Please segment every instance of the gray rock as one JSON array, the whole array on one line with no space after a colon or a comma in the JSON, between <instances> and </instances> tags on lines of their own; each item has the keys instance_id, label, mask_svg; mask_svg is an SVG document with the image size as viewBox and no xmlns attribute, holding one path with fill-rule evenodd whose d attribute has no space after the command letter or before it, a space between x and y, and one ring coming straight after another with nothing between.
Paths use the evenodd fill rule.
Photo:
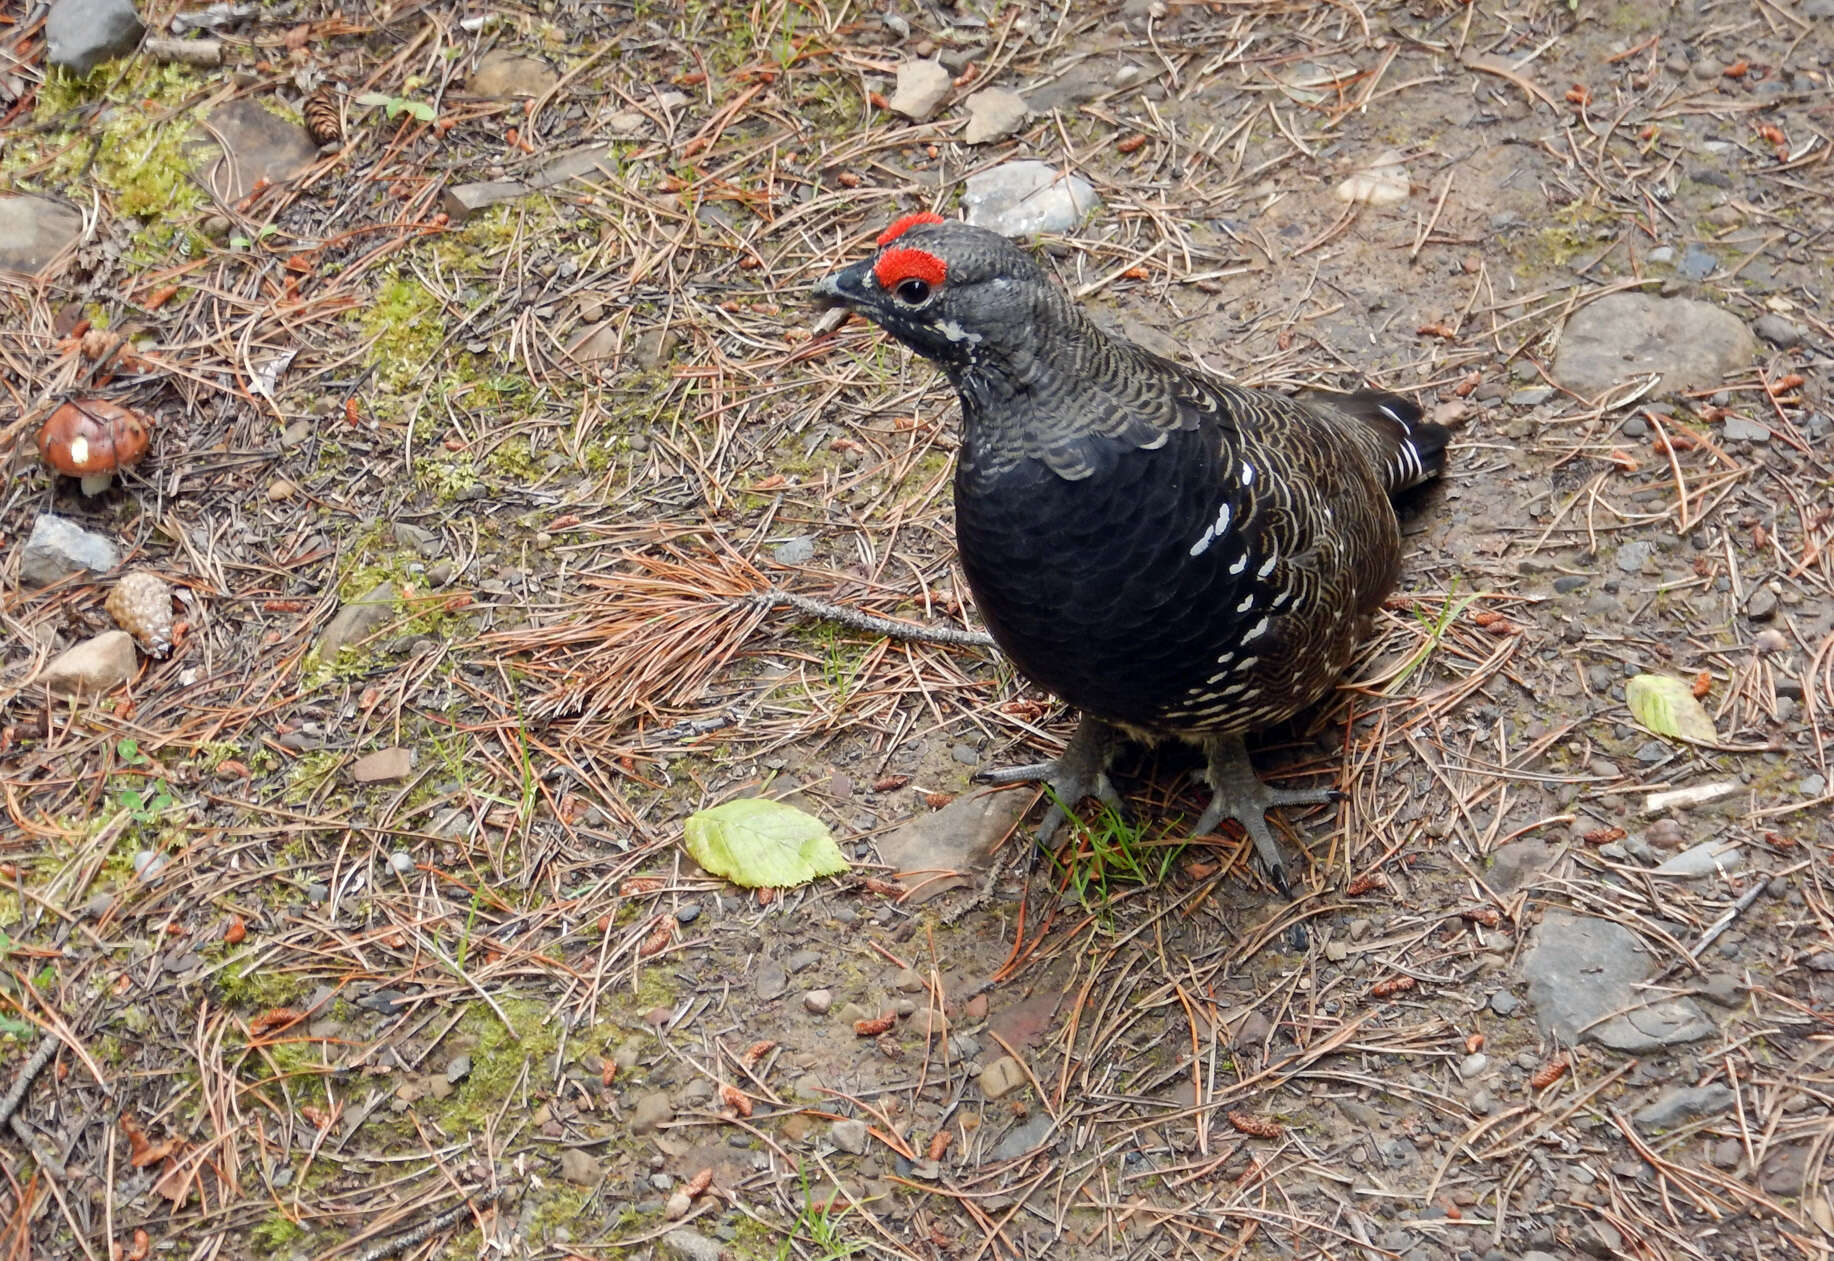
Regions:
<instances>
[{"instance_id":1,"label":"gray rock","mask_svg":"<svg viewBox=\"0 0 1834 1261\"><path fill-rule=\"evenodd\" d=\"M1568 1042L1583 1037L1622 1051L1645 1052L1706 1037L1715 1031L1715 1025L1690 999L1652 999L1639 986L1656 968L1636 934L1611 921L1550 909L1536 932L1534 941L1520 964L1539 1026Z\"/></svg>"},{"instance_id":2,"label":"gray rock","mask_svg":"<svg viewBox=\"0 0 1834 1261\"><path fill-rule=\"evenodd\" d=\"M1718 266L1718 260L1715 255L1697 243L1690 243L1686 248L1680 261L1676 265L1677 272L1684 277L1695 280L1703 279L1712 273Z\"/></svg>"},{"instance_id":3,"label":"gray rock","mask_svg":"<svg viewBox=\"0 0 1834 1261\"><path fill-rule=\"evenodd\" d=\"M1757 340L1743 322L1729 312L1705 302L1622 291L1599 299L1574 314L1564 327L1553 371L1563 385L1580 393L1596 394L1641 374L1659 373L1657 392L1667 394L1716 386L1727 376L1753 363Z\"/></svg>"},{"instance_id":4,"label":"gray rock","mask_svg":"<svg viewBox=\"0 0 1834 1261\"><path fill-rule=\"evenodd\" d=\"M441 207L453 224L461 224L477 214L495 205L522 197L533 190L531 185L516 180L496 180L471 182L449 187L442 192ZM581 354L582 359L594 357L588 354Z\"/></svg>"},{"instance_id":5,"label":"gray rock","mask_svg":"<svg viewBox=\"0 0 1834 1261\"><path fill-rule=\"evenodd\" d=\"M1054 1124L1048 1113L1039 1111L1005 1134L995 1145L991 1153L991 1159L996 1162L1014 1160L1040 1147L1050 1136Z\"/></svg>"},{"instance_id":6,"label":"gray rock","mask_svg":"<svg viewBox=\"0 0 1834 1261\"><path fill-rule=\"evenodd\" d=\"M1614 563L1619 570L1628 573L1638 573L1651 557L1654 545L1647 541L1634 541L1622 544L1615 550Z\"/></svg>"},{"instance_id":7,"label":"gray rock","mask_svg":"<svg viewBox=\"0 0 1834 1261\"><path fill-rule=\"evenodd\" d=\"M1512 406L1531 407L1540 405L1552 397L1554 391L1551 387L1537 386L1514 391L1507 396L1506 401Z\"/></svg>"},{"instance_id":8,"label":"gray rock","mask_svg":"<svg viewBox=\"0 0 1834 1261\"><path fill-rule=\"evenodd\" d=\"M1065 232L1077 226L1084 217L1102 204L1091 183L1074 174L1062 173L1053 164L1035 160L1017 160L969 176L964 186L963 205L967 222L1013 237L1052 232Z\"/></svg>"},{"instance_id":9,"label":"gray rock","mask_svg":"<svg viewBox=\"0 0 1834 1261\"><path fill-rule=\"evenodd\" d=\"M1687 1121L1724 1112L1731 1108L1736 1097L1734 1091L1724 1084L1715 1083L1707 1085L1670 1088L1650 1104L1638 1110L1633 1117L1639 1126L1652 1129L1668 1128Z\"/></svg>"},{"instance_id":10,"label":"gray rock","mask_svg":"<svg viewBox=\"0 0 1834 1261\"><path fill-rule=\"evenodd\" d=\"M815 544L813 538L806 536L798 536L781 543L773 549L773 555L778 563L788 566L799 566L807 564L815 555Z\"/></svg>"},{"instance_id":11,"label":"gray rock","mask_svg":"<svg viewBox=\"0 0 1834 1261\"><path fill-rule=\"evenodd\" d=\"M863 1154L866 1149L868 1138L868 1125L865 1121L856 1119L834 1121L830 1128L830 1137L835 1146L842 1151L855 1155Z\"/></svg>"},{"instance_id":12,"label":"gray rock","mask_svg":"<svg viewBox=\"0 0 1834 1261\"><path fill-rule=\"evenodd\" d=\"M53 261L80 239L83 226L83 214L63 203L43 196L0 196L0 273L14 273L30 277L41 276Z\"/></svg>"},{"instance_id":13,"label":"gray rock","mask_svg":"<svg viewBox=\"0 0 1834 1261\"><path fill-rule=\"evenodd\" d=\"M146 29L130 0L57 0L44 20L49 64L83 77L104 60L133 53Z\"/></svg>"},{"instance_id":14,"label":"gray rock","mask_svg":"<svg viewBox=\"0 0 1834 1261\"><path fill-rule=\"evenodd\" d=\"M22 583L32 586L47 586L67 576L84 572L100 574L115 568L120 561L119 551L111 541L54 514L42 513L37 515L20 557L19 577Z\"/></svg>"},{"instance_id":15,"label":"gray rock","mask_svg":"<svg viewBox=\"0 0 1834 1261\"><path fill-rule=\"evenodd\" d=\"M724 1254L719 1243L691 1229L677 1228L666 1233L661 1240L664 1255L674 1261L721 1261Z\"/></svg>"},{"instance_id":16,"label":"gray rock","mask_svg":"<svg viewBox=\"0 0 1834 1261\"><path fill-rule=\"evenodd\" d=\"M1760 337L1781 348L1788 349L1799 345L1806 337L1805 331L1797 324L1779 315L1772 313L1759 317L1753 324L1753 330Z\"/></svg>"},{"instance_id":17,"label":"gray rock","mask_svg":"<svg viewBox=\"0 0 1834 1261\"><path fill-rule=\"evenodd\" d=\"M833 1006L833 995L831 990L823 988L808 991L803 997L803 1006L808 1012L818 1015L826 1014Z\"/></svg>"},{"instance_id":18,"label":"gray rock","mask_svg":"<svg viewBox=\"0 0 1834 1261\"><path fill-rule=\"evenodd\" d=\"M1724 838L1699 843L1672 856L1654 868L1650 874L1685 879L1695 879L1713 875L1717 873L1737 871L1743 866L1743 851L1737 842Z\"/></svg>"},{"instance_id":19,"label":"gray rock","mask_svg":"<svg viewBox=\"0 0 1834 1261\"><path fill-rule=\"evenodd\" d=\"M137 662L134 641L126 631L114 630L103 633L76 645L49 661L33 682L58 694L96 696L124 683L133 676Z\"/></svg>"},{"instance_id":20,"label":"gray rock","mask_svg":"<svg viewBox=\"0 0 1834 1261\"><path fill-rule=\"evenodd\" d=\"M305 171L318 160L318 149L302 126L265 109L253 99L236 99L221 105L208 115L208 128L200 129L186 146L198 178L224 202L239 202L260 184L282 183Z\"/></svg>"},{"instance_id":21,"label":"gray rock","mask_svg":"<svg viewBox=\"0 0 1834 1261\"><path fill-rule=\"evenodd\" d=\"M966 102L970 117L962 138L966 144L989 143L1004 139L1013 134L1028 118L1030 110L1024 98L1016 92L1003 88L989 88L972 94Z\"/></svg>"},{"instance_id":22,"label":"gray rock","mask_svg":"<svg viewBox=\"0 0 1834 1261\"><path fill-rule=\"evenodd\" d=\"M396 600L396 591L393 583L384 581L363 596L344 605L321 634L316 646L320 661L330 661L345 647L357 644L376 632L393 617Z\"/></svg>"},{"instance_id":23,"label":"gray rock","mask_svg":"<svg viewBox=\"0 0 1834 1261\"><path fill-rule=\"evenodd\" d=\"M1491 995L1489 1005L1492 1011L1500 1017L1509 1017L1516 1013L1520 1007L1522 1001L1509 991L1499 991Z\"/></svg>"},{"instance_id":24,"label":"gray rock","mask_svg":"<svg viewBox=\"0 0 1834 1261\"><path fill-rule=\"evenodd\" d=\"M758 967L753 979L754 991L759 998L767 1001L780 997L788 990L788 975L784 967L774 960L767 959Z\"/></svg>"},{"instance_id":25,"label":"gray rock","mask_svg":"<svg viewBox=\"0 0 1834 1261\"><path fill-rule=\"evenodd\" d=\"M1772 435L1770 429L1761 422L1737 413L1728 413L1722 423L1722 436L1729 441L1740 441L1758 443L1767 443Z\"/></svg>"},{"instance_id":26,"label":"gray rock","mask_svg":"<svg viewBox=\"0 0 1834 1261\"><path fill-rule=\"evenodd\" d=\"M952 86L952 79L946 67L936 60L912 60L901 63L898 68L896 88L887 105L891 110L919 122L929 120Z\"/></svg>"}]
</instances>

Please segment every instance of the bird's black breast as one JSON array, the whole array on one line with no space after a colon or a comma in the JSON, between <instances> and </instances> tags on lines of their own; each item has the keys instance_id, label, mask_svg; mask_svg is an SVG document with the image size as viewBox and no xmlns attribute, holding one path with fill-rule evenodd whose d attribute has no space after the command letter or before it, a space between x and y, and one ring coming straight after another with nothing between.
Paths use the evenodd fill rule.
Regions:
<instances>
[{"instance_id":1,"label":"bird's black breast","mask_svg":"<svg viewBox=\"0 0 1834 1261\"><path fill-rule=\"evenodd\" d=\"M1282 598L1268 580L1274 566L1256 548L1254 469L1248 469L1211 426L1173 431L1153 450L1117 442L1088 476L1072 480L1055 474L1040 460L1021 460L989 472L966 451L955 480L959 555L982 616L995 639L1023 673L1074 706L1107 720L1149 729L1232 725L1204 722L1194 709L1228 710L1232 698L1222 695L1275 637Z\"/></svg>"}]
</instances>

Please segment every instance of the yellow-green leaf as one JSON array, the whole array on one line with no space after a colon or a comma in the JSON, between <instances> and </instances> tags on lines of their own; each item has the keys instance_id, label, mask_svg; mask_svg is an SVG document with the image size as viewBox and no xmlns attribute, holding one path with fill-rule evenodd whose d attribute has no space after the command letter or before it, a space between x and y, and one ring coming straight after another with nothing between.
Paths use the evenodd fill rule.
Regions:
<instances>
[{"instance_id":1,"label":"yellow-green leaf","mask_svg":"<svg viewBox=\"0 0 1834 1261\"><path fill-rule=\"evenodd\" d=\"M740 799L691 815L685 826L686 850L705 869L745 887L789 887L848 870L850 865L820 820L797 808L764 799Z\"/></svg>"},{"instance_id":2,"label":"yellow-green leaf","mask_svg":"<svg viewBox=\"0 0 1834 1261\"><path fill-rule=\"evenodd\" d=\"M1713 721L1685 681L1679 678L1641 673L1631 678L1626 687L1626 700L1633 717L1642 725L1658 735L1692 742L1717 743L1718 735Z\"/></svg>"}]
</instances>

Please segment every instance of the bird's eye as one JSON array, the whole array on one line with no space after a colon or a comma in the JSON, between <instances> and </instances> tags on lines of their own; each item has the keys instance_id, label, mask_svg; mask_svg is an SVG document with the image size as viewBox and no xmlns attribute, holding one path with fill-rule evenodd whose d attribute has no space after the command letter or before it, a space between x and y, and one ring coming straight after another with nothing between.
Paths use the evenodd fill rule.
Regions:
<instances>
[{"instance_id":1,"label":"bird's eye","mask_svg":"<svg viewBox=\"0 0 1834 1261\"><path fill-rule=\"evenodd\" d=\"M928 300L932 292L931 286L925 281L916 277L908 277L896 285L895 293L899 300L911 306L921 305Z\"/></svg>"}]
</instances>

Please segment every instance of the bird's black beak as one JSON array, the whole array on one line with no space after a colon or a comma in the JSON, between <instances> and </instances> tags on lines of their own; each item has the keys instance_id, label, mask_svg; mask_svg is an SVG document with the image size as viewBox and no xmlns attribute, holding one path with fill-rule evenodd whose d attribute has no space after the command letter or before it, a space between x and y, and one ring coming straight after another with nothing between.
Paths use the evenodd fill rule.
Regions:
<instances>
[{"instance_id":1,"label":"bird's black beak","mask_svg":"<svg viewBox=\"0 0 1834 1261\"><path fill-rule=\"evenodd\" d=\"M857 311L876 305L874 298L875 292L871 278L872 260L866 260L820 278L813 287L812 294L818 306L826 310L836 308Z\"/></svg>"}]
</instances>

